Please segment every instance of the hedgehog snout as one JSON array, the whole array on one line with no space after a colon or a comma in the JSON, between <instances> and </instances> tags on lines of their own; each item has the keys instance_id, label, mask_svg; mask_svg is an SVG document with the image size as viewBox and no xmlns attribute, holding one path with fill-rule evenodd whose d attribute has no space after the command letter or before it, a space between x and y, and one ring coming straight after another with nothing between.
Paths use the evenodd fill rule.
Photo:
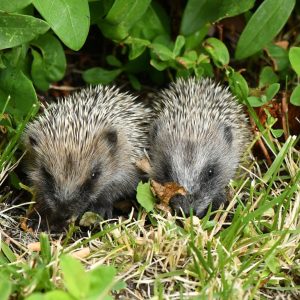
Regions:
<instances>
[{"instance_id":1,"label":"hedgehog snout","mask_svg":"<svg viewBox=\"0 0 300 300\"><path fill-rule=\"evenodd\" d=\"M181 195L175 195L175 196L171 198L170 203L171 208L178 214L181 215L182 213L182 211L185 215L189 215L190 214L190 210L192 207L193 202L193 198L192 195L189 194L185 196Z\"/></svg>"}]
</instances>

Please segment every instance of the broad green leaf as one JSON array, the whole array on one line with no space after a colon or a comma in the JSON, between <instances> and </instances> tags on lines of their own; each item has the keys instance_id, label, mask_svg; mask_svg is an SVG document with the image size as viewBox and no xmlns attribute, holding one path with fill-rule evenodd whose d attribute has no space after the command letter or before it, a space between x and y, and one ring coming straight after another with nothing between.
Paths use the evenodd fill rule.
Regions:
<instances>
[{"instance_id":1,"label":"broad green leaf","mask_svg":"<svg viewBox=\"0 0 300 300\"><path fill-rule=\"evenodd\" d=\"M156 203L155 198L152 193L150 187L150 182L144 183L140 182L138 185L137 190L137 195L136 195L138 203L148 212L152 211L154 207L155 201Z\"/></svg>"},{"instance_id":2,"label":"broad green leaf","mask_svg":"<svg viewBox=\"0 0 300 300\"><path fill-rule=\"evenodd\" d=\"M144 15L148 8L150 4L151 0L115 0L111 8L108 12L106 16L103 21L98 23L100 28L105 36L109 38L118 40L122 40L128 36L130 28Z\"/></svg>"},{"instance_id":3,"label":"broad green leaf","mask_svg":"<svg viewBox=\"0 0 300 300\"><path fill-rule=\"evenodd\" d=\"M46 32L49 28L48 24L42 20L30 16L15 14L11 14L5 13L0 11L0 50L17 46L27 42L42 34Z\"/></svg>"},{"instance_id":4,"label":"broad green leaf","mask_svg":"<svg viewBox=\"0 0 300 300\"><path fill-rule=\"evenodd\" d=\"M187 69L194 67L195 67L197 62L198 56L196 51L192 50L185 53L184 56L180 57L177 57L176 60L178 63Z\"/></svg>"},{"instance_id":5,"label":"broad green leaf","mask_svg":"<svg viewBox=\"0 0 300 300\"><path fill-rule=\"evenodd\" d=\"M152 43L150 47L154 53L158 56L160 60L165 61L167 61L175 59L175 56L171 50L166 46L162 44L156 43Z\"/></svg>"},{"instance_id":6,"label":"broad green leaf","mask_svg":"<svg viewBox=\"0 0 300 300\"><path fill-rule=\"evenodd\" d=\"M164 70L169 66L168 63L164 62L158 60L153 58L153 59L150 60L150 64L156 69L159 71L163 71Z\"/></svg>"},{"instance_id":7,"label":"broad green leaf","mask_svg":"<svg viewBox=\"0 0 300 300\"><path fill-rule=\"evenodd\" d=\"M269 86L270 84L277 83L279 79L278 77L270 66L267 66L262 69L262 70L259 77L259 86L260 88L265 86Z\"/></svg>"},{"instance_id":8,"label":"broad green leaf","mask_svg":"<svg viewBox=\"0 0 300 300\"><path fill-rule=\"evenodd\" d=\"M38 51L32 50L33 62L32 60L31 71L31 76L34 84L39 90L43 91L47 91L49 88L50 83L48 79L47 78L47 74L44 66L44 62L42 57Z\"/></svg>"},{"instance_id":9,"label":"broad green leaf","mask_svg":"<svg viewBox=\"0 0 300 300\"><path fill-rule=\"evenodd\" d=\"M229 53L224 43L218 39L214 38L209 38L205 40L203 45L206 50L212 58L214 62L217 67L222 67L228 65L230 57L229 58Z\"/></svg>"},{"instance_id":10,"label":"broad green leaf","mask_svg":"<svg viewBox=\"0 0 300 300\"><path fill-rule=\"evenodd\" d=\"M274 83L270 85L267 89L265 93L267 101L271 101L278 92L280 88L280 84L278 83Z\"/></svg>"},{"instance_id":11,"label":"broad green leaf","mask_svg":"<svg viewBox=\"0 0 300 300\"><path fill-rule=\"evenodd\" d=\"M156 37L160 35L168 35L170 30L169 17L158 3L152 2L145 13L141 19L136 22L130 31L130 36L135 38L139 38L144 40L151 41Z\"/></svg>"},{"instance_id":12,"label":"broad green leaf","mask_svg":"<svg viewBox=\"0 0 300 300\"><path fill-rule=\"evenodd\" d=\"M269 44L271 45L267 46L267 53L271 58L273 62L275 71L281 71L288 68L290 64L289 62L288 51L285 49L279 46L274 44Z\"/></svg>"},{"instance_id":13,"label":"broad green leaf","mask_svg":"<svg viewBox=\"0 0 300 300\"><path fill-rule=\"evenodd\" d=\"M247 98L248 101L252 108L253 107L259 107L265 104L266 102L266 97L262 98L264 97L262 97L251 96Z\"/></svg>"},{"instance_id":14,"label":"broad green leaf","mask_svg":"<svg viewBox=\"0 0 300 300\"><path fill-rule=\"evenodd\" d=\"M202 28L205 24L210 23L226 18L238 15L248 10L254 6L255 0L195 0L189 0L185 8L182 19L180 32L184 35L187 35L193 33Z\"/></svg>"},{"instance_id":15,"label":"broad green leaf","mask_svg":"<svg viewBox=\"0 0 300 300\"><path fill-rule=\"evenodd\" d=\"M67 292L59 290L55 290L43 294L41 293L34 293L28 297L25 298L25 300L74 300L74 297L70 296Z\"/></svg>"},{"instance_id":16,"label":"broad green leaf","mask_svg":"<svg viewBox=\"0 0 300 300\"><path fill-rule=\"evenodd\" d=\"M185 48L185 50L191 50L199 47L204 39L206 37L211 26L211 25L208 24L204 26L201 29L186 37Z\"/></svg>"},{"instance_id":17,"label":"broad green leaf","mask_svg":"<svg viewBox=\"0 0 300 300\"><path fill-rule=\"evenodd\" d=\"M115 57L117 56L112 55L108 55L106 58L107 63L112 66L120 68L118 67L122 67L122 64L120 60Z\"/></svg>"},{"instance_id":18,"label":"broad green leaf","mask_svg":"<svg viewBox=\"0 0 300 300\"><path fill-rule=\"evenodd\" d=\"M128 76L128 78L132 86L135 90L140 91L142 86L137 77L132 74L129 73Z\"/></svg>"},{"instance_id":19,"label":"broad green leaf","mask_svg":"<svg viewBox=\"0 0 300 300\"><path fill-rule=\"evenodd\" d=\"M238 42L235 54L236 59L242 59L250 56L254 54L260 50L270 42L280 31L287 21L295 5L295 0L265 0L258 8L250 19L242 33Z\"/></svg>"},{"instance_id":20,"label":"broad green leaf","mask_svg":"<svg viewBox=\"0 0 300 300\"><path fill-rule=\"evenodd\" d=\"M183 36L179 35L178 35L176 39L175 44L173 51L173 53L176 57L177 56L179 55L181 51L184 46L185 42L185 38Z\"/></svg>"},{"instance_id":21,"label":"broad green leaf","mask_svg":"<svg viewBox=\"0 0 300 300\"><path fill-rule=\"evenodd\" d=\"M289 51L289 59L292 67L297 74L297 76L300 76L300 47L291 47L291 49Z\"/></svg>"},{"instance_id":22,"label":"broad green leaf","mask_svg":"<svg viewBox=\"0 0 300 300\"><path fill-rule=\"evenodd\" d=\"M51 34L46 34L35 40L30 43L39 48L42 54L43 60L44 69L46 74L46 78L51 82L57 81L61 80L64 76L67 64L65 55L64 50L61 44L57 38Z\"/></svg>"},{"instance_id":23,"label":"broad green leaf","mask_svg":"<svg viewBox=\"0 0 300 300\"><path fill-rule=\"evenodd\" d=\"M89 29L90 23L90 16L88 2L87 0L56 0L55 2L52 0L33 0L33 4L38 11L45 19L48 23L52 29L62 41L65 45L74 50L79 50L83 45L87 37Z\"/></svg>"},{"instance_id":24,"label":"broad green leaf","mask_svg":"<svg viewBox=\"0 0 300 300\"><path fill-rule=\"evenodd\" d=\"M125 287L124 282L121 286L115 279L116 274L116 270L114 267L110 266L100 266L95 269L91 271L88 273L90 277L91 283L89 295L89 297L96 299L103 299L103 297L110 294L111 290L123 288Z\"/></svg>"},{"instance_id":25,"label":"broad green leaf","mask_svg":"<svg viewBox=\"0 0 300 300\"><path fill-rule=\"evenodd\" d=\"M280 129L275 129L271 128L271 132L274 137L278 139L279 138L284 134L284 130Z\"/></svg>"},{"instance_id":26,"label":"broad green leaf","mask_svg":"<svg viewBox=\"0 0 300 300\"><path fill-rule=\"evenodd\" d=\"M124 23L128 29L138 20L142 17L145 12L150 4L151 0L115 0L113 5L107 14L105 18L106 21L112 24L117 24Z\"/></svg>"},{"instance_id":27,"label":"broad green leaf","mask_svg":"<svg viewBox=\"0 0 300 300\"><path fill-rule=\"evenodd\" d=\"M107 84L112 82L122 71L121 69L109 70L104 69L99 67L95 67L87 70L82 74L83 78L87 83L94 84Z\"/></svg>"},{"instance_id":28,"label":"broad green leaf","mask_svg":"<svg viewBox=\"0 0 300 300\"><path fill-rule=\"evenodd\" d=\"M72 257L71 256L63 255L60 260L61 267L63 275L63 280L66 287L69 292L73 296L78 299L85 299L88 293L90 286L90 279L88 275L79 261Z\"/></svg>"},{"instance_id":29,"label":"broad green leaf","mask_svg":"<svg viewBox=\"0 0 300 300\"><path fill-rule=\"evenodd\" d=\"M10 299L9 297L11 293L12 285L10 281L6 278L1 277L0 280L0 299L2 300L6 300Z\"/></svg>"},{"instance_id":30,"label":"broad green leaf","mask_svg":"<svg viewBox=\"0 0 300 300\"><path fill-rule=\"evenodd\" d=\"M293 91L290 98L290 103L291 103L296 106L300 106L300 85L298 85Z\"/></svg>"},{"instance_id":31,"label":"broad green leaf","mask_svg":"<svg viewBox=\"0 0 300 300\"><path fill-rule=\"evenodd\" d=\"M124 42L129 45L130 45L129 59L132 60L133 60L138 57L143 53L146 48L146 47L150 45L150 43L149 41L144 39L136 38L129 36Z\"/></svg>"},{"instance_id":32,"label":"broad green leaf","mask_svg":"<svg viewBox=\"0 0 300 300\"><path fill-rule=\"evenodd\" d=\"M14 112L20 116L26 116L31 109L33 104L37 103L37 99L35 91L31 81L25 76L23 72L14 68L8 67L5 69L0 71L0 111L1 111L10 95L10 100L6 109L10 112Z\"/></svg>"},{"instance_id":33,"label":"broad green leaf","mask_svg":"<svg viewBox=\"0 0 300 300\"><path fill-rule=\"evenodd\" d=\"M15 12L24 8L29 5L32 1L33 0L1 0L0 5L0 10L7 12Z\"/></svg>"},{"instance_id":34,"label":"broad green leaf","mask_svg":"<svg viewBox=\"0 0 300 300\"><path fill-rule=\"evenodd\" d=\"M45 294L45 298L42 300L74 300L74 297L73 297L66 292L64 291L59 290L55 290L53 291L48 292ZM74 276L76 276L75 273Z\"/></svg>"}]
</instances>

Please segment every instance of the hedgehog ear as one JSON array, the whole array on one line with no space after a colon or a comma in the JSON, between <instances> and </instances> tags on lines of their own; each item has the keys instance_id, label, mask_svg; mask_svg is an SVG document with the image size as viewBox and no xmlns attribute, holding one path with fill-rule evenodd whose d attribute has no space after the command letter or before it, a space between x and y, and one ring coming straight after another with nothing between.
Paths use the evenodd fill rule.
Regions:
<instances>
[{"instance_id":1,"label":"hedgehog ear","mask_svg":"<svg viewBox=\"0 0 300 300\"><path fill-rule=\"evenodd\" d=\"M113 148L117 145L118 141L118 135L116 130L114 129L110 129L105 132L105 136L110 146Z\"/></svg>"},{"instance_id":2,"label":"hedgehog ear","mask_svg":"<svg viewBox=\"0 0 300 300\"><path fill-rule=\"evenodd\" d=\"M224 128L224 135L225 139L229 146L230 144L231 146L233 139L232 129L231 126L227 125L225 125Z\"/></svg>"}]
</instances>

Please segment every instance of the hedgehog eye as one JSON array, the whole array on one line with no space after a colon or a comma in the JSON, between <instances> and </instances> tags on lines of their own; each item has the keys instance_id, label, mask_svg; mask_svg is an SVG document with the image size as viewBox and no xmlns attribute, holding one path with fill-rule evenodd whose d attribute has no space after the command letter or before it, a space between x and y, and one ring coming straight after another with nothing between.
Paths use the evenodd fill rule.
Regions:
<instances>
[{"instance_id":1,"label":"hedgehog eye","mask_svg":"<svg viewBox=\"0 0 300 300\"><path fill-rule=\"evenodd\" d=\"M203 181L206 182L212 179L215 175L216 170L216 166L214 165L208 165L202 172L202 176L201 176Z\"/></svg>"},{"instance_id":2,"label":"hedgehog eye","mask_svg":"<svg viewBox=\"0 0 300 300\"><path fill-rule=\"evenodd\" d=\"M96 180L100 177L101 173L102 172L98 169L97 169L93 170L93 171L90 176L91 180Z\"/></svg>"},{"instance_id":3,"label":"hedgehog eye","mask_svg":"<svg viewBox=\"0 0 300 300\"><path fill-rule=\"evenodd\" d=\"M208 178L212 178L214 174L214 170L211 168L209 170L208 168L207 175Z\"/></svg>"}]
</instances>

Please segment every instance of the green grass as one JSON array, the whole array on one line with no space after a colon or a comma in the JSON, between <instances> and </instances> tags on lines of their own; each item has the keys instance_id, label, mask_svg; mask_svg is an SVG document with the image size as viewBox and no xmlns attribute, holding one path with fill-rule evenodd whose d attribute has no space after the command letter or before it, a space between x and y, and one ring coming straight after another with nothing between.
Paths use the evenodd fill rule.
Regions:
<instances>
[{"instance_id":1,"label":"green grass","mask_svg":"<svg viewBox=\"0 0 300 300\"><path fill-rule=\"evenodd\" d=\"M136 220L132 213L127 219L121 218L112 222L101 222L98 229L79 239L79 229L72 226L66 236L24 233L18 227L18 216L14 216L9 213L11 208L4 205L8 195L1 195L0 218L0 299L110 299L122 294L127 299L270 299L277 295L296 299L300 297L300 172L300 152L295 148L296 138L292 136L283 144L274 139L271 144L276 155L270 168L250 155L246 168L242 167L238 178L231 182L229 188L230 201L229 205L214 212L200 220L195 217L186 219L177 217L165 212L142 212ZM10 144L1 150L1 184L11 170L10 165L25 123L15 130ZM31 250L32 242L40 240L41 248L39 252ZM82 250L85 254L80 256Z\"/></svg>"}]
</instances>

